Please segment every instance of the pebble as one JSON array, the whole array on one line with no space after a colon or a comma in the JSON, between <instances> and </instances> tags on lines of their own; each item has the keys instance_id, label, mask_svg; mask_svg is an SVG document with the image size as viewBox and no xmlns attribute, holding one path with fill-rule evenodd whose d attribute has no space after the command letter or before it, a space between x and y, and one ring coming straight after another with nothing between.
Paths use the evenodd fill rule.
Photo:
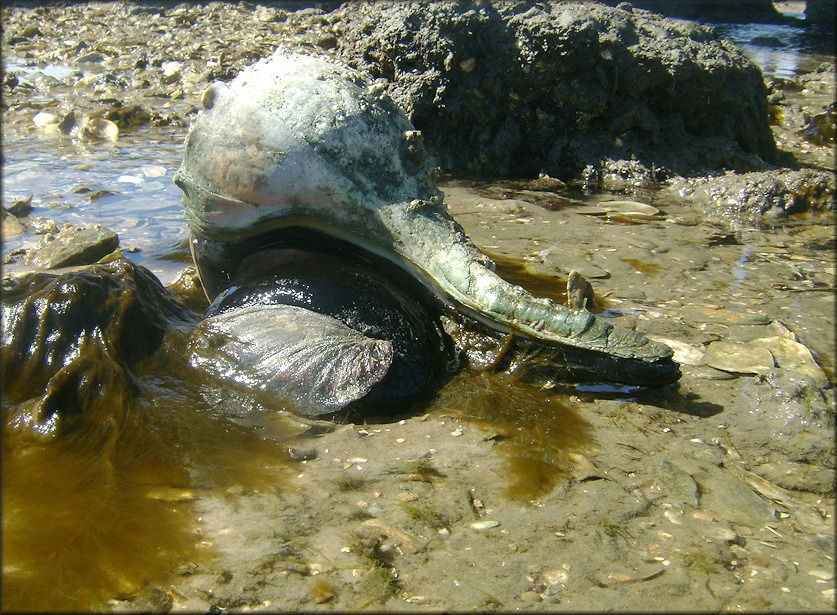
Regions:
<instances>
[{"instance_id":1,"label":"pebble","mask_svg":"<svg viewBox=\"0 0 837 615\"><path fill-rule=\"evenodd\" d=\"M87 193L87 197L88 201L92 203L102 198L116 194L110 190L103 189Z\"/></svg>"},{"instance_id":2,"label":"pebble","mask_svg":"<svg viewBox=\"0 0 837 615\"><path fill-rule=\"evenodd\" d=\"M60 121L58 117L53 114L46 112L38 112L33 118L33 124L38 127L42 128L52 126L57 126Z\"/></svg>"},{"instance_id":3,"label":"pebble","mask_svg":"<svg viewBox=\"0 0 837 615\"><path fill-rule=\"evenodd\" d=\"M166 167L159 165L144 165L139 168L145 176L149 178L164 177L167 173Z\"/></svg>"},{"instance_id":4,"label":"pebble","mask_svg":"<svg viewBox=\"0 0 837 615\"><path fill-rule=\"evenodd\" d=\"M76 59L76 63L80 64L83 63L101 63L104 59L102 55L97 52L91 52L81 56Z\"/></svg>"},{"instance_id":5,"label":"pebble","mask_svg":"<svg viewBox=\"0 0 837 615\"><path fill-rule=\"evenodd\" d=\"M542 600L539 594L533 591L527 591L522 593L520 597L521 601L530 603L539 602Z\"/></svg>"},{"instance_id":6,"label":"pebble","mask_svg":"<svg viewBox=\"0 0 837 615\"><path fill-rule=\"evenodd\" d=\"M106 141L112 141L117 139L119 134L119 128L115 123L109 120L101 118L94 118L87 121L81 128L79 132L80 138L90 141L95 141L99 140Z\"/></svg>"},{"instance_id":7,"label":"pebble","mask_svg":"<svg viewBox=\"0 0 837 615\"><path fill-rule=\"evenodd\" d=\"M25 228L13 214L9 213L2 216L2 237L8 237L14 236L25 232Z\"/></svg>"},{"instance_id":8,"label":"pebble","mask_svg":"<svg viewBox=\"0 0 837 615\"><path fill-rule=\"evenodd\" d=\"M550 587L560 587L561 584L565 584L569 578L569 574L568 570L549 570L543 573L544 580L546 580Z\"/></svg>"},{"instance_id":9,"label":"pebble","mask_svg":"<svg viewBox=\"0 0 837 615\"><path fill-rule=\"evenodd\" d=\"M376 502L369 505L366 511L370 516L376 517L380 515L385 512L385 508Z\"/></svg>"}]
</instances>

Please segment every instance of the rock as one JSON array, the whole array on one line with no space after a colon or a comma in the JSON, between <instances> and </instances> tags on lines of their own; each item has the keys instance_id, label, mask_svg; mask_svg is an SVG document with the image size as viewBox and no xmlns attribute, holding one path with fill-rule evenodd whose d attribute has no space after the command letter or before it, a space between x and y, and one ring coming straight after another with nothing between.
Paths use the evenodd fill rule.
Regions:
<instances>
[{"instance_id":1,"label":"rock","mask_svg":"<svg viewBox=\"0 0 837 615\"><path fill-rule=\"evenodd\" d=\"M58 234L59 229L55 221L49 218L38 216L40 217L31 218L29 222L29 230L36 234L43 235L52 233L53 234Z\"/></svg>"},{"instance_id":2,"label":"rock","mask_svg":"<svg viewBox=\"0 0 837 615\"><path fill-rule=\"evenodd\" d=\"M825 388L829 383L828 377L817 363L809 349L803 344L797 341L780 335L772 337L754 339L747 344L751 346L762 346L768 350L773 357L777 367L798 372L811 378L818 387Z\"/></svg>"},{"instance_id":3,"label":"rock","mask_svg":"<svg viewBox=\"0 0 837 615\"><path fill-rule=\"evenodd\" d=\"M805 8L805 16L806 22L819 27L828 32L834 33L835 29L835 15L837 8L833 2L825 1L807 1Z\"/></svg>"},{"instance_id":4,"label":"rock","mask_svg":"<svg viewBox=\"0 0 837 615\"><path fill-rule=\"evenodd\" d=\"M29 252L25 260L26 264L49 269L68 266L91 264L110 253L118 247L119 243L117 234L102 225L97 224L74 227L64 227L51 241L41 240L38 245Z\"/></svg>"},{"instance_id":5,"label":"rock","mask_svg":"<svg viewBox=\"0 0 837 615\"><path fill-rule=\"evenodd\" d=\"M60 121L57 116L49 112L41 111L33 117L32 121L35 126L41 128L48 128L57 126Z\"/></svg>"},{"instance_id":6,"label":"rock","mask_svg":"<svg viewBox=\"0 0 837 615\"><path fill-rule=\"evenodd\" d=\"M801 131L801 135L805 140L822 147L834 145L837 138L837 103L831 103L825 112L813 115Z\"/></svg>"},{"instance_id":7,"label":"rock","mask_svg":"<svg viewBox=\"0 0 837 615\"><path fill-rule=\"evenodd\" d=\"M774 512L776 508L771 505L746 484L728 473L717 469L701 478L702 496L701 508L706 511L731 523L743 525L750 527L760 527L775 520Z\"/></svg>"},{"instance_id":8,"label":"rock","mask_svg":"<svg viewBox=\"0 0 837 615\"><path fill-rule=\"evenodd\" d=\"M521 594L520 599L522 602L531 603L540 602L541 598L539 594L533 591L526 591Z\"/></svg>"},{"instance_id":9,"label":"rock","mask_svg":"<svg viewBox=\"0 0 837 615\"><path fill-rule=\"evenodd\" d=\"M786 17L779 12L771 0L750 0L746 3L724 2L716 2L701 0L674 1L668 0L636 0L630 4L635 7L652 11L672 17L684 19L714 22L747 23L792 23L791 18Z\"/></svg>"},{"instance_id":10,"label":"rock","mask_svg":"<svg viewBox=\"0 0 837 615\"><path fill-rule=\"evenodd\" d=\"M33 198L33 194L29 194L28 196L22 199L15 200L10 206L6 208L7 212L17 217L30 215L32 209L31 204Z\"/></svg>"},{"instance_id":11,"label":"rock","mask_svg":"<svg viewBox=\"0 0 837 615\"><path fill-rule=\"evenodd\" d=\"M137 596L133 598L130 604L132 610L136 612L161 613L167 613L171 611L173 607L173 598L168 592L158 587L147 587L140 591Z\"/></svg>"},{"instance_id":12,"label":"rock","mask_svg":"<svg viewBox=\"0 0 837 615\"><path fill-rule=\"evenodd\" d=\"M697 205L703 207L709 219L735 226L751 227L785 218L792 214L835 210L835 176L833 172L808 168L798 169L783 169L767 172L734 173L728 172L722 175L674 181L670 189L688 197Z\"/></svg>"},{"instance_id":13,"label":"rock","mask_svg":"<svg viewBox=\"0 0 837 615\"><path fill-rule=\"evenodd\" d=\"M88 141L107 140L117 140L119 133L119 127L113 122L103 118L91 118L79 130L79 137Z\"/></svg>"},{"instance_id":14,"label":"rock","mask_svg":"<svg viewBox=\"0 0 837 615\"><path fill-rule=\"evenodd\" d=\"M334 28L342 32L334 54L384 82L388 93L404 108L445 170L457 174L489 173L536 177L542 171L560 179L579 178L586 165L599 166L604 159L629 160L634 154L641 169L666 168L682 175L701 167L754 170L775 159L776 149L768 122L766 91L760 72L739 50L720 38L711 27L664 18L644 11L613 8L597 3L506 3L404 2L379 5L347 4L329 14Z\"/></svg>"},{"instance_id":15,"label":"rock","mask_svg":"<svg viewBox=\"0 0 837 615\"><path fill-rule=\"evenodd\" d=\"M41 33L39 29L36 25L32 24L24 28L19 32L19 36L26 38L31 38L40 35Z\"/></svg>"},{"instance_id":16,"label":"rock","mask_svg":"<svg viewBox=\"0 0 837 615\"><path fill-rule=\"evenodd\" d=\"M116 194L117 193L105 189L89 192L87 195L87 200L92 203L102 198Z\"/></svg>"},{"instance_id":17,"label":"rock","mask_svg":"<svg viewBox=\"0 0 837 615\"><path fill-rule=\"evenodd\" d=\"M153 114L141 106L136 104L128 106L114 109L109 111L104 115L104 119L109 120L117 125L118 128L127 128L145 125L149 123L155 118L159 119L159 114Z\"/></svg>"},{"instance_id":18,"label":"rock","mask_svg":"<svg viewBox=\"0 0 837 615\"><path fill-rule=\"evenodd\" d=\"M695 305L685 305L681 310L683 316L687 319L703 323L717 323L725 325L766 325L771 323L773 319L768 316L754 312L742 312L714 307Z\"/></svg>"},{"instance_id":19,"label":"rock","mask_svg":"<svg viewBox=\"0 0 837 615\"><path fill-rule=\"evenodd\" d=\"M76 64L89 63L100 63L104 60L103 56L99 53L94 51L80 56L76 59Z\"/></svg>"},{"instance_id":20,"label":"rock","mask_svg":"<svg viewBox=\"0 0 837 615\"><path fill-rule=\"evenodd\" d=\"M732 419L739 429L732 433L738 434L734 442L736 448L742 453L747 452L759 457L767 457L771 451L778 451L787 456L791 461L803 463L826 463L833 467L833 461L827 461L834 452L835 420L834 411L824 392L811 377L793 371L774 369L754 379L743 388L741 399L743 407Z\"/></svg>"},{"instance_id":21,"label":"rock","mask_svg":"<svg viewBox=\"0 0 837 615\"><path fill-rule=\"evenodd\" d=\"M757 36L750 40L750 44L754 45L771 47L776 48L786 47L788 43L786 43L777 37L773 36Z\"/></svg>"},{"instance_id":22,"label":"rock","mask_svg":"<svg viewBox=\"0 0 837 615\"><path fill-rule=\"evenodd\" d=\"M7 213L6 209L2 209L2 237L11 237L25 232L25 229L16 216L11 213Z\"/></svg>"},{"instance_id":23,"label":"rock","mask_svg":"<svg viewBox=\"0 0 837 615\"><path fill-rule=\"evenodd\" d=\"M65 134L70 134L77 124L77 118L74 110L70 110L64 117L58 125L58 129Z\"/></svg>"},{"instance_id":24,"label":"rock","mask_svg":"<svg viewBox=\"0 0 837 615\"><path fill-rule=\"evenodd\" d=\"M825 463L800 463L778 459L774 461L753 466L753 472L780 487L794 491L803 491L833 497L835 493L834 468Z\"/></svg>"},{"instance_id":25,"label":"rock","mask_svg":"<svg viewBox=\"0 0 837 615\"><path fill-rule=\"evenodd\" d=\"M2 378L5 395L14 400L41 393L49 380L67 365L77 360L72 371L96 368L91 357L104 356L117 366L96 378L113 381L120 380L115 374L124 366L129 367L155 350L161 342L165 331L173 322L186 320L186 313L150 271L120 258L112 262L59 276L44 272L35 272L18 281L4 278L2 313L3 330L2 351ZM76 382L77 377L65 374L64 383ZM70 390L67 383L55 390Z\"/></svg>"}]
</instances>

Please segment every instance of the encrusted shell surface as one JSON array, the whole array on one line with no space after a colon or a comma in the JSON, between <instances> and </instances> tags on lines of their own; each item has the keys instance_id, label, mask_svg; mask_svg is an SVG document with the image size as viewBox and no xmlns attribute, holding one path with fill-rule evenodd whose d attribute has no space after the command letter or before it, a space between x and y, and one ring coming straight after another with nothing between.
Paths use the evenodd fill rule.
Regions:
<instances>
[{"instance_id":1,"label":"encrusted shell surface","mask_svg":"<svg viewBox=\"0 0 837 615\"><path fill-rule=\"evenodd\" d=\"M187 223L194 234L208 239L235 240L287 226L304 226L324 231L399 264L435 292L443 300L490 327L547 342L588 350L619 359L632 359L660 366L661 380L673 380L678 374L668 347L631 330L614 328L585 310L574 310L534 296L495 275L492 262L473 245L457 222L446 212L442 194L435 186L434 170L417 132L397 105L357 71L321 58L279 49L270 57L241 72L229 85L215 83L203 94L203 107L187 137L185 159L174 180L183 191Z\"/></svg>"}]
</instances>

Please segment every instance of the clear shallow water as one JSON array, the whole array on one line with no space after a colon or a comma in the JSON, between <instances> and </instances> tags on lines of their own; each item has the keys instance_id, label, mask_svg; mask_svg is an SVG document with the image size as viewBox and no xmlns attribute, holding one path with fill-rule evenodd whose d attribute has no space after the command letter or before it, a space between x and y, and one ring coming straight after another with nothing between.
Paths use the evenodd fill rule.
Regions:
<instances>
[{"instance_id":1,"label":"clear shallow water","mask_svg":"<svg viewBox=\"0 0 837 615\"><path fill-rule=\"evenodd\" d=\"M740 47L751 60L760 67L765 76L784 79L791 79L799 73L814 70L821 62L833 62L833 56L824 55L833 51L833 40L820 33L814 33L801 23L797 24L711 24L720 34Z\"/></svg>"},{"instance_id":2,"label":"clear shallow water","mask_svg":"<svg viewBox=\"0 0 837 615\"><path fill-rule=\"evenodd\" d=\"M173 253L182 252L188 236L184 222L179 190L171 180L181 161L186 128L141 128L121 135L115 143L83 143L55 132L8 136L4 141L3 200L4 207L33 193L32 216L51 218L59 227L65 224L103 224L118 233L121 248L139 250L128 254L132 260L149 268L167 284L183 265L170 260ZM28 234L4 238L4 252L35 245L41 236ZM114 193L90 200L101 189Z\"/></svg>"}]
</instances>

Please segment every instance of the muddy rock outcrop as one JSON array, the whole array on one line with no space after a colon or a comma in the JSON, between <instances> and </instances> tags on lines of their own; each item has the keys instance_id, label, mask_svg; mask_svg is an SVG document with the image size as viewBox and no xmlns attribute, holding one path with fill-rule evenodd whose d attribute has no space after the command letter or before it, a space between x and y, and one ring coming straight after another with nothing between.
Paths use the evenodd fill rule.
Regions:
<instances>
[{"instance_id":1,"label":"muddy rock outcrop","mask_svg":"<svg viewBox=\"0 0 837 615\"><path fill-rule=\"evenodd\" d=\"M389 94L405 109L443 169L455 174L497 174L537 176L540 171L563 179L579 177L586 166L597 167L604 158L632 160L654 173L663 168L685 176L720 167L752 172L775 159L776 149L768 122L766 91L759 69L731 44L721 39L711 27L666 18L621 2L616 8L597 3L471 2L347 3L327 16L334 33L333 52L348 63L381 79Z\"/></svg>"},{"instance_id":2,"label":"muddy rock outcrop","mask_svg":"<svg viewBox=\"0 0 837 615\"><path fill-rule=\"evenodd\" d=\"M810 0L806 2L805 15L806 22L810 24L821 28L834 34L835 29L835 17L837 17L837 7L834 2L827 0Z\"/></svg>"},{"instance_id":3,"label":"muddy rock outcrop","mask_svg":"<svg viewBox=\"0 0 837 615\"><path fill-rule=\"evenodd\" d=\"M834 173L815 169L804 168L800 169L781 169L773 172L727 173L719 176L688 179L679 178L672 181L669 189L677 191L680 196L689 198L698 208L702 208L707 219L713 220L736 227L749 227L768 226L794 214L810 213L814 215L823 215L834 211Z\"/></svg>"}]
</instances>

